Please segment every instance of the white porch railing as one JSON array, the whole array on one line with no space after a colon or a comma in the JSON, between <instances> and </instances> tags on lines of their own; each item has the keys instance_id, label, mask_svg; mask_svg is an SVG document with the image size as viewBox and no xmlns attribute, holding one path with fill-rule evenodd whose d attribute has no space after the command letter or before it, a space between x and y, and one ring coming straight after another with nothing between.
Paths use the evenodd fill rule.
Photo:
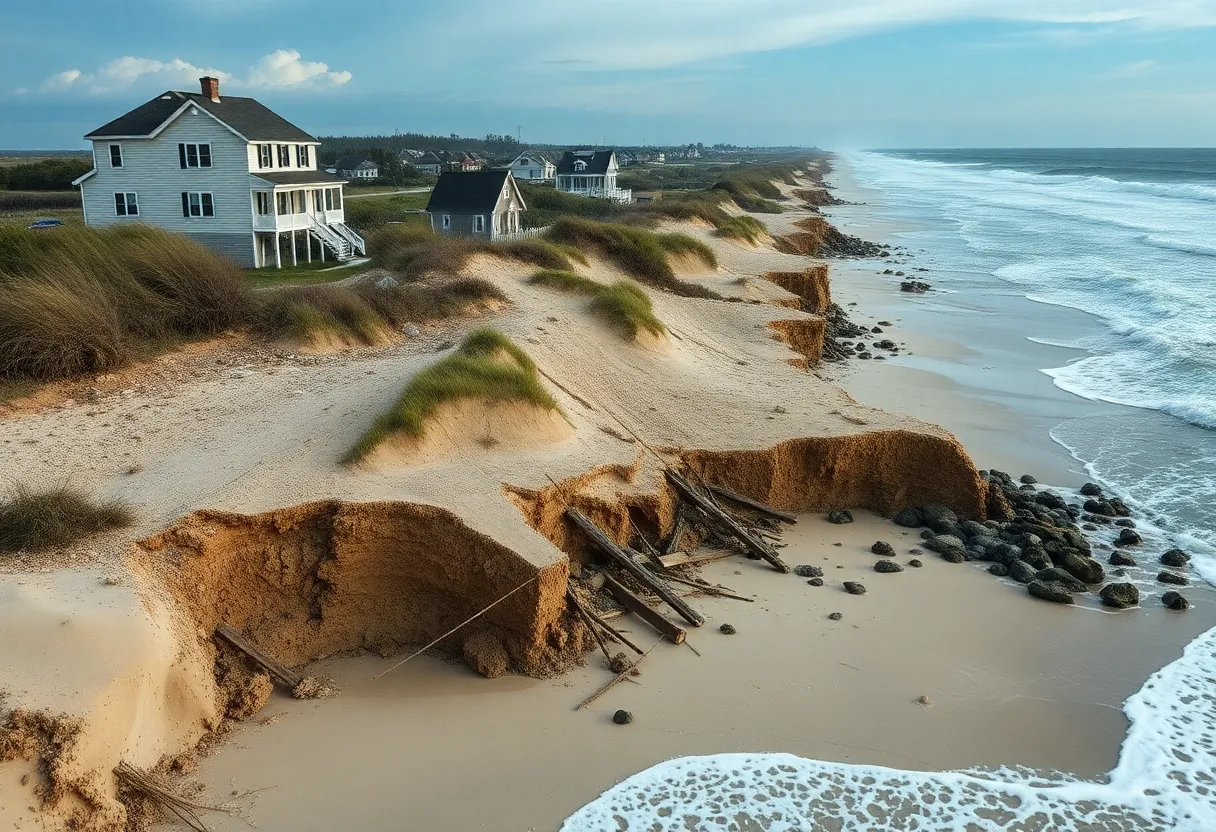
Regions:
<instances>
[{"instance_id":1,"label":"white porch railing","mask_svg":"<svg viewBox=\"0 0 1216 832\"><path fill-rule=\"evenodd\" d=\"M495 235L495 241L501 241L505 242L510 241L545 236L549 231L552 226L545 226L545 227L526 229L513 232L503 232Z\"/></svg>"},{"instance_id":2,"label":"white porch railing","mask_svg":"<svg viewBox=\"0 0 1216 832\"><path fill-rule=\"evenodd\" d=\"M366 243L364 238L348 226L341 222L330 222L328 227L334 231L347 241L353 250L361 255L366 255Z\"/></svg>"},{"instance_id":3,"label":"white porch railing","mask_svg":"<svg viewBox=\"0 0 1216 832\"><path fill-rule=\"evenodd\" d=\"M574 189L561 189L563 192L590 198L605 199L624 204L633 202L632 189L608 188L576 188Z\"/></svg>"},{"instance_id":4,"label":"white porch railing","mask_svg":"<svg viewBox=\"0 0 1216 832\"><path fill-rule=\"evenodd\" d=\"M310 216L309 233L323 245L328 246L334 253L338 260L348 260L351 256L351 244L341 235L337 233L334 226L329 226L319 222L314 218Z\"/></svg>"}]
</instances>

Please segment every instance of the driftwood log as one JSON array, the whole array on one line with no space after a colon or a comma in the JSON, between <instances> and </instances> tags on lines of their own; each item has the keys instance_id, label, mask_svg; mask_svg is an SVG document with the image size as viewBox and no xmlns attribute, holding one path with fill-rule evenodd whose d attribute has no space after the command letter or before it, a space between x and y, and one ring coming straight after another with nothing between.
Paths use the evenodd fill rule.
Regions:
<instances>
[{"instance_id":1,"label":"driftwood log","mask_svg":"<svg viewBox=\"0 0 1216 832\"><path fill-rule=\"evenodd\" d=\"M642 619L659 633L676 645L683 643L687 635L687 631L670 621L656 610L652 608L642 599L621 584L610 575L606 575L605 586L622 606Z\"/></svg>"},{"instance_id":2,"label":"driftwood log","mask_svg":"<svg viewBox=\"0 0 1216 832\"><path fill-rule=\"evenodd\" d=\"M706 483L707 489L713 494L771 517L777 520L790 524L797 524L797 515L781 511L769 505L752 499L726 488L712 484Z\"/></svg>"},{"instance_id":3,"label":"driftwood log","mask_svg":"<svg viewBox=\"0 0 1216 832\"><path fill-rule=\"evenodd\" d=\"M782 573L790 573L790 567L780 558L775 549L752 535L737 522L685 480L683 476L669 468L666 472L667 478L682 497L692 503L709 520L740 543L748 552L768 562Z\"/></svg>"},{"instance_id":4,"label":"driftwood log","mask_svg":"<svg viewBox=\"0 0 1216 832\"><path fill-rule=\"evenodd\" d=\"M255 647L243 636L226 624L220 623L216 628L216 634L242 652L267 671L271 677L275 678L290 689L296 688L302 682L302 677L263 653Z\"/></svg>"},{"instance_id":5,"label":"driftwood log","mask_svg":"<svg viewBox=\"0 0 1216 832\"><path fill-rule=\"evenodd\" d=\"M609 538L606 534L579 510L573 507L566 509L565 516L586 535L597 548L616 562L669 605L686 621L694 627L702 626L705 622L704 618L681 599L672 588Z\"/></svg>"}]
</instances>

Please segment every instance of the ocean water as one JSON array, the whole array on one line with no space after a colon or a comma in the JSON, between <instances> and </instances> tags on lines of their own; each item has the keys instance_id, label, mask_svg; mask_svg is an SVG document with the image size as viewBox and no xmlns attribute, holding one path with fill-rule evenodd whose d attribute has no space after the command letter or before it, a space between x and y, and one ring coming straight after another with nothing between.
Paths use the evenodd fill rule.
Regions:
<instances>
[{"instance_id":1,"label":"ocean water","mask_svg":"<svg viewBox=\"0 0 1216 832\"><path fill-rule=\"evenodd\" d=\"M930 250L936 271L985 276L1038 302L1076 308L1101 320L1100 334L1058 344L1086 351L1084 356L1061 367L1041 368L1058 387L1085 398L1127 406L1061 422L1050 432L1093 476L1133 505L1148 545L1155 551L1175 542L1192 552L1196 572L1216 584L1216 150L1011 150L866 153L847 159L861 184L883 191L896 212L909 219L934 218L931 230L907 233L904 245ZM1018 770L922 772L824 762L783 754L727 754L671 760L627 779L569 818L562 832L645 830L1061 830L1216 830L1216 629L1194 640L1179 659L1159 671L1123 705L1131 725L1115 769L1099 782ZM1151 604L1161 590L1149 568L1130 571ZM1043 340L1028 320L1025 336Z\"/></svg>"}]
</instances>

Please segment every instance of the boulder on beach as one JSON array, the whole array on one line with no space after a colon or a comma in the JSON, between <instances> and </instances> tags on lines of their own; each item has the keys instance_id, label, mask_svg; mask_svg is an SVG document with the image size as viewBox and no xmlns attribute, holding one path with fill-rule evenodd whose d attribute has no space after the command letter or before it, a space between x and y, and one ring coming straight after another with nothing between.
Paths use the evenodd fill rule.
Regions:
<instances>
[{"instance_id":1,"label":"boulder on beach","mask_svg":"<svg viewBox=\"0 0 1216 832\"><path fill-rule=\"evenodd\" d=\"M1056 565L1086 584L1094 584L1101 583L1105 577L1103 567L1095 560L1070 552L1057 561Z\"/></svg>"},{"instance_id":2,"label":"boulder on beach","mask_svg":"<svg viewBox=\"0 0 1216 832\"><path fill-rule=\"evenodd\" d=\"M963 541L958 537L951 535L935 535L926 539L925 546L932 551L944 554L947 551L956 551L960 553L965 552L965 546Z\"/></svg>"},{"instance_id":3,"label":"boulder on beach","mask_svg":"<svg viewBox=\"0 0 1216 832\"><path fill-rule=\"evenodd\" d=\"M1019 479L1021 483L1026 484L1030 484L1032 485L1038 482L1036 478L1029 474L1023 474Z\"/></svg>"},{"instance_id":4,"label":"boulder on beach","mask_svg":"<svg viewBox=\"0 0 1216 832\"><path fill-rule=\"evenodd\" d=\"M1177 568L1185 567L1190 562L1190 557L1187 553L1180 549L1175 548L1168 550L1162 554L1159 560L1162 565Z\"/></svg>"},{"instance_id":5,"label":"boulder on beach","mask_svg":"<svg viewBox=\"0 0 1216 832\"><path fill-rule=\"evenodd\" d=\"M843 587L846 592L852 595L865 595L867 590L866 590L865 586L857 582L847 581L843 583Z\"/></svg>"},{"instance_id":6,"label":"boulder on beach","mask_svg":"<svg viewBox=\"0 0 1216 832\"><path fill-rule=\"evenodd\" d=\"M989 573L998 577L1005 577L1009 575L1009 569L1006 565L999 563L993 563L988 568Z\"/></svg>"},{"instance_id":7,"label":"boulder on beach","mask_svg":"<svg viewBox=\"0 0 1216 832\"><path fill-rule=\"evenodd\" d=\"M1114 566L1118 566L1122 567L1129 566L1136 566L1137 562L1133 557L1122 551L1116 550L1109 556L1109 563Z\"/></svg>"},{"instance_id":8,"label":"boulder on beach","mask_svg":"<svg viewBox=\"0 0 1216 832\"><path fill-rule=\"evenodd\" d=\"M907 508L897 513L892 519L894 523L900 526L908 528L917 528L925 525L923 513L918 508Z\"/></svg>"},{"instance_id":9,"label":"boulder on beach","mask_svg":"<svg viewBox=\"0 0 1216 832\"><path fill-rule=\"evenodd\" d=\"M1089 589L1087 585L1059 567L1051 567L1039 571L1035 577L1039 580L1046 583L1058 583L1064 585L1070 592L1085 592Z\"/></svg>"},{"instance_id":10,"label":"boulder on beach","mask_svg":"<svg viewBox=\"0 0 1216 832\"><path fill-rule=\"evenodd\" d=\"M873 567L875 572L887 574L891 573L902 572L904 568L893 561L884 559L876 562Z\"/></svg>"},{"instance_id":11,"label":"boulder on beach","mask_svg":"<svg viewBox=\"0 0 1216 832\"><path fill-rule=\"evenodd\" d=\"M1160 583L1182 586L1190 585L1187 576L1166 570L1163 570L1158 574L1157 579Z\"/></svg>"},{"instance_id":12,"label":"boulder on beach","mask_svg":"<svg viewBox=\"0 0 1216 832\"><path fill-rule=\"evenodd\" d=\"M1008 568L1010 577L1020 583L1027 584L1034 580L1036 576L1036 570L1025 562L1019 559L1014 561Z\"/></svg>"},{"instance_id":13,"label":"boulder on beach","mask_svg":"<svg viewBox=\"0 0 1216 832\"><path fill-rule=\"evenodd\" d=\"M794 567L793 572L797 576L805 578L812 578L821 577L825 574L820 566L801 564Z\"/></svg>"},{"instance_id":14,"label":"boulder on beach","mask_svg":"<svg viewBox=\"0 0 1216 832\"><path fill-rule=\"evenodd\" d=\"M828 615L829 620L837 621L841 620L843 617L842 613L838 612L833 612Z\"/></svg>"},{"instance_id":15,"label":"boulder on beach","mask_svg":"<svg viewBox=\"0 0 1216 832\"><path fill-rule=\"evenodd\" d=\"M1179 611L1190 609L1190 604L1181 594L1175 591L1168 591L1162 595L1161 599L1164 606L1172 610Z\"/></svg>"},{"instance_id":16,"label":"boulder on beach","mask_svg":"<svg viewBox=\"0 0 1216 832\"><path fill-rule=\"evenodd\" d=\"M1114 546L1129 546L1138 545L1143 542L1140 534L1133 529L1125 527L1121 529L1119 536L1114 542Z\"/></svg>"},{"instance_id":17,"label":"boulder on beach","mask_svg":"<svg viewBox=\"0 0 1216 832\"><path fill-rule=\"evenodd\" d=\"M956 513L947 506L940 504L931 504L920 507L920 510L926 524L931 525L942 522L957 523L959 519Z\"/></svg>"},{"instance_id":18,"label":"boulder on beach","mask_svg":"<svg viewBox=\"0 0 1216 832\"><path fill-rule=\"evenodd\" d=\"M882 541L876 541L871 547L870 551L874 554L882 556L890 556L894 555L894 549L889 543Z\"/></svg>"},{"instance_id":19,"label":"boulder on beach","mask_svg":"<svg viewBox=\"0 0 1216 832\"><path fill-rule=\"evenodd\" d=\"M1073 597L1064 585L1057 583L1045 582L1036 580L1027 585L1029 594L1040 599L1057 603L1068 604L1073 604Z\"/></svg>"},{"instance_id":20,"label":"boulder on beach","mask_svg":"<svg viewBox=\"0 0 1216 832\"><path fill-rule=\"evenodd\" d=\"M846 510L833 510L828 513L827 518L828 522L835 524L849 524L854 522L854 518L850 511Z\"/></svg>"},{"instance_id":21,"label":"boulder on beach","mask_svg":"<svg viewBox=\"0 0 1216 832\"><path fill-rule=\"evenodd\" d=\"M807 584L813 587L822 587L824 584L824 579L821 577L815 577L807 580Z\"/></svg>"},{"instance_id":22,"label":"boulder on beach","mask_svg":"<svg viewBox=\"0 0 1216 832\"><path fill-rule=\"evenodd\" d=\"M1139 591L1133 583L1112 583L1102 588L1099 594L1104 605L1120 609L1125 609L1139 605Z\"/></svg>"},{"instance_id":23,"label":"boulder on beach","mask_svg":"<svg viewBox=\"0 0 1216 832\"><path fill-rule=\"evenodd\" d=\"M923 567L923 563L919 559L913 558L908 562L908 566L915 568L919 568Z\"/></svg>"},{"instance_id":24,"label":"boulder on beach","mask_svg":"<svg viewBox=\"0 0 1216 832\"><path fill-rule=\"evenodd\" d=\"M1087 482L1081 487L1080 492L1083 496L1094 497L1102 495L1102 488L1095 483Z\"/></svg>"},{"instance_id":25,"label":"boulder on beach","mask_svg":"<svg viewBox=\"0 0 1216 832\"><path fill-rule=\"evenodd\" d=\"M1036 569L1043 569L1051 567L1053 564L1051 558L1043 547L1039 546L1032 546L1023 550L1020 558Z\"/></svg>"}]
</instances>

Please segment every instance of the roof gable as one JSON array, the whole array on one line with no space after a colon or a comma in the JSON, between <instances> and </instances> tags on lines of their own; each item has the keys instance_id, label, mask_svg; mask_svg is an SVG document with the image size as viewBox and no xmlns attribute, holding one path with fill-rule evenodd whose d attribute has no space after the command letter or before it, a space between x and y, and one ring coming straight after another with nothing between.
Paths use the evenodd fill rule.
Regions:
<instances>
[{"instance_id":1,"label":"roof gable","mask_svg":"<svg viewBox=\"0 0 1216 832\"><path fill-rule=\"evenodd\" d=\"M496 208L504 187L510 181L522 208L523 202L514 186L514 180L509 171L502 169L490 169L471 172L442 172L432 193L426 210L431 213L439 212L452 213L491 213Z\"/></svg>"},{"instance_id":2,"label":"roof gable","mask_svg":"<svg viewBox=\"0 0 1216 832\"><path fill-rule=\"evenodd\" d=\"M198 93L168 91L95 130L86 135L87 139L114 137L153 137L192 103L248 141L287 141L301 143L318 143L317 139L289 122L254 99L228 96L216 103Z\"/></svg>"},{"instance_id":3,"label":"roof gable","mask_svg":"<svg viewBox=\"0 0 1216 832\"><path fill-rule=\"evenodd\" d=\"M582 174L599 175L607 173L615 154L614 149L602 150L566 151L557 167L557 174ZM585 168L577 166L577 162L585 163Z\"/></svg>"},{"instance_id":4,"label":"roof gable","mask_svg":"<svg viewBox=\"0 0 1216 832\"><path fill-rule=\"evenodd\" d=\"M363 156L351 156L339 159L333 167L338 170L353 170L379 168L376 163Z\"/></svg>"}]
</instances>

